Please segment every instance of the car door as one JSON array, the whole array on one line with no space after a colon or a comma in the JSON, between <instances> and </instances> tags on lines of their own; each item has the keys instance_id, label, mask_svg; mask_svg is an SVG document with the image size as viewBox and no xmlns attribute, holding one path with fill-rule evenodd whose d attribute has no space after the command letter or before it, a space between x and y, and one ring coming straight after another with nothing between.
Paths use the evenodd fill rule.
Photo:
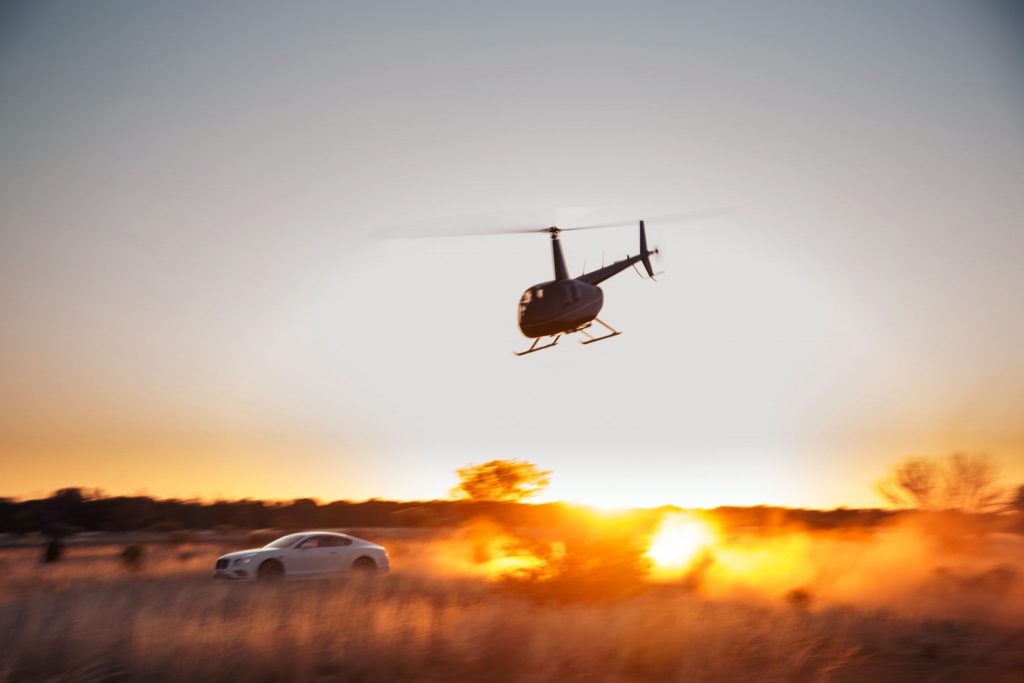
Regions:
<instances>
[{"instance_id":1,"label":"car door","mask_svg":"<svg viewBox=\"0 0 1024 683\"><path fill-rule=\"evenodd\" d=\"M349 564L348 557L350 553L351 539L341 536L336 536L332 535L322 537L320 541L321 546L327 551L327 558L328 566L327 571L332 572L339 572L347 570Z\"/></svg>"},{"instance_id":2,"label":"car door","mask_svg":"<svg viewBox=\"0 0 1024 683\"><path fill-rule=\"evenodd\" d=\"M331 544L331 536L314 535L305 539L297 545L288 563L288 573L298 576L313 576L333 571L332 567L337 561L337 548Z\"/></svg>"}]
</instances>

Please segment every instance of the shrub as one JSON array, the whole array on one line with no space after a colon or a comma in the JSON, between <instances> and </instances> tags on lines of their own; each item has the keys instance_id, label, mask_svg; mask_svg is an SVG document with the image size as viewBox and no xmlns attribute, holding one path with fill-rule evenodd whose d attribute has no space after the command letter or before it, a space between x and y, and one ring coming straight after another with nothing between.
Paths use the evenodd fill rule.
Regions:
<instances>
[{"instance_id":1,"label":"shrub","mask_svg":"<svg viewBox=\"0 0 1024 683\"><path fill-rule=\"evenodd\" d=\"M141 569L145 555L145 549L140 545L133 544L125 547L121 553L120 558L124 566L131 571L137 571Z\"/></svg>"},{"instance_id":2,"label":"shrub","mask_svg":"<svg viewBox=\"0 0 1024 683\"><path fill-rule=\"evenodd\" d=\"M45 547L42 560L45 563L54 563L60 561L63 555L63 546L58 538L52 538Z\"/></svg>"}]
</instances>

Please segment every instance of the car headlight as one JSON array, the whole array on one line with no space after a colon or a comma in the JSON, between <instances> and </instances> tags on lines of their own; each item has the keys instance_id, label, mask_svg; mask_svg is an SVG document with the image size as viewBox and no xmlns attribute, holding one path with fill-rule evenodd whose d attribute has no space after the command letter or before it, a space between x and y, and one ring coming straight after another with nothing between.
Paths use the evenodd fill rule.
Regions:
<instances>
[{"instance_id":1,"label":"car headlight","mask_svg":"<svg viewBox=\"0 0 1024 683\"><path fill-rule=\"evenodd\" d=\"M255 555L249 555L237 558L233 561L233 565L237 565L250 563L254 556Z\"/></svg>"}]
</instances>

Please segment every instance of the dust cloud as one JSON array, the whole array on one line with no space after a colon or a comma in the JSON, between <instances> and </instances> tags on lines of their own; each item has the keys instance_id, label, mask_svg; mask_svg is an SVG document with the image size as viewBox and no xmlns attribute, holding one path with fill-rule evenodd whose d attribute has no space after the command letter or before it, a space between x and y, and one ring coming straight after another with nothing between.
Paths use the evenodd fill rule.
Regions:
<instances>
[{"instance_id":1,"label":"dust cloud","mask_svg":"<svg viewBox=\"0 0 1024 683\"><path fill-rule=\"evenodd\" d=\"M810 529L790 523L755 528L729 527L711 512L669 512L643 520L582 517L574 524L542 529L519 527L479 518L401 548L407 564L426 574L474 579L555 599L612 599L639 592L677 588L717 601L739 601L785 605L797 609L848 607L864 610L890 612L909 617L967 619L1003 623L1018 623L1024 616L1024 537L962 515L904 515L875 526L852 525L835 529Z\"/></svg>"}]
</instances>

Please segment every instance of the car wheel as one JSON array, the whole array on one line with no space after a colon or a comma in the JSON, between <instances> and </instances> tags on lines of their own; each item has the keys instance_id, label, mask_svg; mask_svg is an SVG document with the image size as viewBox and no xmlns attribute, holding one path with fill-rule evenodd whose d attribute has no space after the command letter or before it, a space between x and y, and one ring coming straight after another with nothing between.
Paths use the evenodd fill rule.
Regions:
<instances>
[{"instance_id":1,"label":"car wheel","mask_svg":"<svg viewBox=\"0 0 1024 683\"><path fill-rule=\"evenodd\" d=\"M281 581L284 577L284 568L281 563L275 560L269 560L261 564L257 573L257 578L259 581L268 582Z\"/></svg>"},{"instance_id":2,"label":"car wheel","mask_svg":"<svg viewBox=\"0 0 1024 683\"><path fill-rule=\"evenodd\" d=\"M364 556L357 559L353 564L350 572L353 576L361 578L371 578L376 577L378 570L376 562L372 559Z\"/></svg>"}]
</instances>

